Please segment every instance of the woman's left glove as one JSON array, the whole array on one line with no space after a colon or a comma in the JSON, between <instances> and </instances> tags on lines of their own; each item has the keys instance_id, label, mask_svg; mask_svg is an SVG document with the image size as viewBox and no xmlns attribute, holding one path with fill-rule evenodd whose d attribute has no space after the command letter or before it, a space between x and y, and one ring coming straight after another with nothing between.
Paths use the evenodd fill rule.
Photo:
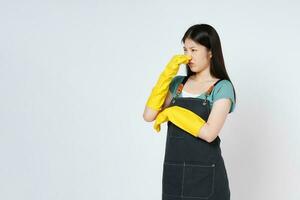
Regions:
<instances>
[{"instance_id":1,"label":"woman's left glove","mask_svg":"<svg viewBox=\"0 0 300 200\"><path fill-rule=\"evenodd\" d=\"M177 126L182 129L194 136L197 137L199 136L200 130L205 123L207 123L203 119L193 112L187 109L177 106L172 106L165 109L157 115L153 128L158 132L160 131L160 124L166 122L166 121L170 121Z\"/></svg>"}]
</instances>

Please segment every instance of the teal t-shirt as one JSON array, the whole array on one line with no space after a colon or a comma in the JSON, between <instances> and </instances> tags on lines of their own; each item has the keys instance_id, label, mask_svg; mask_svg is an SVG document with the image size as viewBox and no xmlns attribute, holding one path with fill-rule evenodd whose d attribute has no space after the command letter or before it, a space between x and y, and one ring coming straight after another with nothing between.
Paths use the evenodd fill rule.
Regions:
<instances>
[{"instance_id":1,"label":"teal t-shirt","mask_svg":"<svg viewBox=\"0 0 300 200\"><path fill-rule=\"evenodd\" d=\"M232 83L228 80L221 80L213 89L211 93L207 98L207 99L210 103L210 107L212 108L213 103L218 100L223 98L227 98L231 100L231 107L229 113L233 112L233 111L235 108L235 106L234 91ZM178 86L182 81L185 76L180 75L176 75L172 80L169 87L170 92L172 93L172 97L174 97L176 95L176 91ZM203 93L196 97L194 98L198 98L205 99L205 94ZM182 94L181 94L177 97L182 97Z\"/></svg>"}]
</instances>

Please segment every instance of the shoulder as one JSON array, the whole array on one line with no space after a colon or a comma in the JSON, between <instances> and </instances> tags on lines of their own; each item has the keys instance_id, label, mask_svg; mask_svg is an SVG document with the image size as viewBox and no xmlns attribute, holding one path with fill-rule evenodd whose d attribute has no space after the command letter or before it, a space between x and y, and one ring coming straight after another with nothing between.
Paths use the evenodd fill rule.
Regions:
<instances>
[{"instance_id":1,"label":"shoulder","mask_svg":"<svg viewBox=\"0 0 300 200\"><path fill-rule=\"evenodd\" d=\"M170 84L169 89L174 96L177 86L178 88L179 83L181 83L185 76L183 75L178 75L174 77L173 78Z\"/></svg>"},{"instance_id":2,"label":"shoulder","mask_svg":"<svg viewBox=\"0 0 300 200\"><path fill-rule=\"evenodd\" d=\"M173 78L171 82L171 85L174 85L175 87L175 85L180 83L184 78L186 76L180 75L178 75L174 77Z\"/></svg>"},{"instance_id":3,"label":"shoulder","mask_svg":"<svg viewBox=\"0 0 300 200\"><path fill-rule=\"evenodd\" d=\"M230 99L231 101L231 107L230 112L232 112L234 110L235 106L235 94L233 85L231 82L231 81L224 79L225 80L220 80L214 87L214 88L212 92L212 98L213 102L214 102L220 99Z\"/></svg>"},{"instance_id":4,"label":"shoulder","mask_svg":"<svg viewBox=\"0 0 300 200\"><path fill-rule=\"evenodd\" d=\"M225 79L221 80L216 84L214 89L216 93L217 92L220 90L225 88L226 89L230 89L232 88L233 90L233 86L232 84L229 80Z\"/></svg>"},{"instance_id":5,"label":"shoulder","mask_svg":"<svg viewBox=\"0 0 300 200\"><path fill-rule=\"evenodd\" d=\"M171 80L174 82L180 82L182 80L184 80L182 79L186 76L182 75L178 75L176 76Z\"/></svg>"}]
</instances>

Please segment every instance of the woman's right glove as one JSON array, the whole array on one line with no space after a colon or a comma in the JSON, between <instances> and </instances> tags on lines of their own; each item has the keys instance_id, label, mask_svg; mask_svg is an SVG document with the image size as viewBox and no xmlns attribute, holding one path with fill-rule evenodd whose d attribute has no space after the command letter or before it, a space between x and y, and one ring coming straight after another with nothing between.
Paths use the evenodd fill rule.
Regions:
<instances>
[{"instance_id":1,"label":"woman's right glove","mask_svg":"<svg viewBox=\"0 0 300 200\"><path fill-rule=\"evenodd\" d=\"M164 70L160 75L158 80L156 84L152 89L152 91L147 101L146 106L147 106L152 109L158 111L160 111L167 95L169 88L169 86L173 78L177 73L179 69L180 64L187 64L191 58L191 56L185 55L174 55L167 65Z\"/></svg>"}]
</instances>

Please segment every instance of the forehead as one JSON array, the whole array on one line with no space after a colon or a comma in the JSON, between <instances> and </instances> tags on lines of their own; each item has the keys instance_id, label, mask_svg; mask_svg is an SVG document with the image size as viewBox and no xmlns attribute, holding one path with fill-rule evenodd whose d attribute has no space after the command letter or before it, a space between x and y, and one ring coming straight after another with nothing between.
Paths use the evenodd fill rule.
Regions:
<instances>
[{"instance_id":1,"label":"forehead","mask_svg":"<svg viewBox=\"0 0 300 200\"><path fill-rule=\"evenodd\" d=\"M200 44L195 42L192 40L188 38L187 38L184 43L184 48L187 48L200 47L200 48L204 46Z\"/></svg>"}]
</instances>

